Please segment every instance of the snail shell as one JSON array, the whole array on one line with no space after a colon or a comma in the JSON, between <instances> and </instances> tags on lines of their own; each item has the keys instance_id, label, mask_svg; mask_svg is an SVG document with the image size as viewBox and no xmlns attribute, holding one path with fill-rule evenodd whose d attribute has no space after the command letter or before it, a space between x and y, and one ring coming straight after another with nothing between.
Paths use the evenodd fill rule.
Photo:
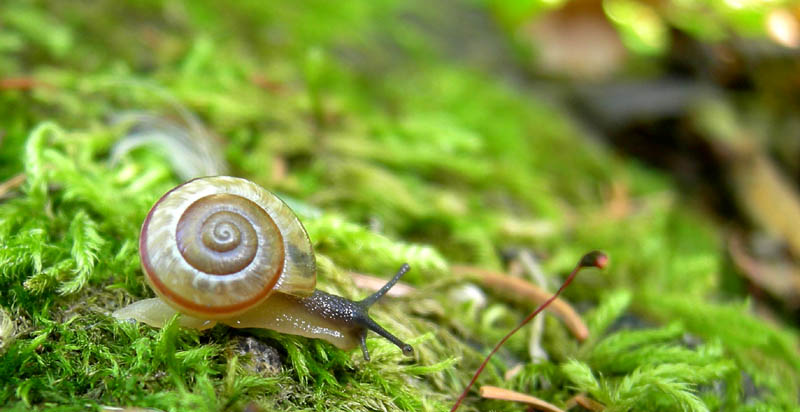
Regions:
<instances>
[{"instance_id":1,"label":"snail shell","mask_svg":"<svg viewBox=\"0 0 800 412\"><path fill-rule=\"evenodd\" d=\"M303 226L286 204L272 193L245 179L223 176L195 179L179 186L165 194L153 207L143 223L140 239L140 255L147 281L160 298L180 312L205 319L227 319L247 311L262 302L275 291L297 296L309 296L314 292L316 281L316 266L311 243Z\"/></svg>"}]
</instances>

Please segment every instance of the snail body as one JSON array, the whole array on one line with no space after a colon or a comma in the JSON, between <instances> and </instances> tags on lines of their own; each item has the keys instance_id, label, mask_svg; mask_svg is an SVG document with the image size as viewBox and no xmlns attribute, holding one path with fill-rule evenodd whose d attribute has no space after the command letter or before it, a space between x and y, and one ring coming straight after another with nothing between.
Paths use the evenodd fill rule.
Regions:
<instances>
[{"instance_id":1,"label":"snail body","mask_svg":"<svg viewBox=\"0 0 800 412\"><path fill-rule=\"evenodd\" d=\"M245 179L223 176L194 179L171 190L158 200L146 217L140 234L139 251L145 278L158 297L135 302L114 312L117 319L132 318L157 327L161 326L178 312L183 315L179 321L182 326L203 329L213 327L217 322L238 328L266 328L285 333L323 339L346 351L361 345L365 359L370 359L365 344L367 331L372 330L396 344L407 356L413 353L412 348L376 324L368 315L368 308L391 288L408 269L407 264L380 290L364 300L357 302L316 290L316 265L312 246L304 227L285 203L272 193Z\"/></svg>"}]
</instances>

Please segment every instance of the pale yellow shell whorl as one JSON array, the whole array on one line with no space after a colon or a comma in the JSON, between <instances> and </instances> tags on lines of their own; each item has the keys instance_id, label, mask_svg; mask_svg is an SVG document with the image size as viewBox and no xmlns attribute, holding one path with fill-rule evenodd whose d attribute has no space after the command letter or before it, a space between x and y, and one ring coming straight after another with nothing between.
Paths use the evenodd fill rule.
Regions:
<instances>
[{"instance_id":1,"label":"pale yellow shell whorl","mask_svg":"<svg viewBox=\"0 0 800 412\"><path fill-rule=\"evenodd\" d=\"M315 290L316 268L312 247L304 227L286 204L272 193L245 179L222 176L195 179L175 188L163 196L152 208L143 224L140 237L140 256L148 282L159 297L182 313L207 319L224 319L245 312L265 299L274 291L303 296L309 295Z\"/></svg>"}]
</instances>

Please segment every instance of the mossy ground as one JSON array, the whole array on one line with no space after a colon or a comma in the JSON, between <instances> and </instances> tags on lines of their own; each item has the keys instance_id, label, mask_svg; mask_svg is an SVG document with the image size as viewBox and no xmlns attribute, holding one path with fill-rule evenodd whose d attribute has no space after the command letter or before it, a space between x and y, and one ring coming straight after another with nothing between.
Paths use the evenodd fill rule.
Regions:
<instances>
[{"instance_id":1,"label":"mossy ground","mask_svg":"<svg viewBox=\"0 0 800 412\"><path fill-rule=\"evenodd\" d=\"M560 405L582 391L614 410L792 410L797 404L800 369L797 332L756 317L742 295L719 292L722 280L731 278L717 230L710 219L688 208L668 178L595 145L559 108L512 79L496 76L447 54L461 40L436 32L450 10L475 7L459 3L429 6L421 2L213 2L70 2L10 0L0 4L0 74L34 79L33 87L0 89L0 182L24 172L25 185L0 200L0 303L3 313L0 365L0 408L11 410L46 409L81 410L112 406L144 406L167 410L239 410L252 401L267 410L443 410L451 404L489 347L525 314L499 297L490 295L487 307L454 299L449 293L468 281L451 275L450 264L463 263L504 270L504 251L523 249L535 251L548 273L564 274L587 249L604 249L613 259L608 271L584 273L566 294L584 310L592 337L579 345L560 323L548 317L543 341L551 360L528 364L526 333L512 338L479 381L530 393ZM142 280L137 253L138 227L153 201L181 180L176 172L185 160L148 145L111 158L116 144L132 132L130 122L114 121L136 111L174 119L179 106L191 110L220 143L231 174L246 177L290 199L314 242L320 264L320 289L361 297L345 270L388 276L404 261L413 267L406 279L420 293L373 309L378 321L414 345L417 357L405 360L396 348L377 338L368 340L373 359L365 364L359 351L343 352L326 343L264 331L236 331L221 326L206 332L116 322L108 313L132 300L152 295ZM272 344L285 356L283 372L275 376L258 376L233 354L234 337L244 332ZM519 405L471 397L462 410L521 410ZM506 382L502 373L522 361L523 372ZM620 190L628 207L617 208Z\"/></svg>"}]
</instances>

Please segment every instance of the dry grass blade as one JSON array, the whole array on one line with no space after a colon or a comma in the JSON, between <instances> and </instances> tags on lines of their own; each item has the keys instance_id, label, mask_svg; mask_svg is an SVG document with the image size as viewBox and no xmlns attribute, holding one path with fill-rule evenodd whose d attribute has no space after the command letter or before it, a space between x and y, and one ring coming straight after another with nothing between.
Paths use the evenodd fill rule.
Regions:
<instances>
[{"instance_id":1,"label":"dry grass blade","mask_svg":"<svg viewBox=\"0 0 800 412\"><path fill-rule=\"evenodd\" d=\"M355 272L348 272L354 283L358 288L371 291L373 292L378 290L385 285L386 281L385 279L380 278ZM402 282L397 282L394 287L387 292L385 296L394 297L403 297L416 292L416 289Z\"/></svg>"},{"instance_id":2,"label":"dry grass blade","mask_svg":"<svg viewBox=\"0 0 800 412\"><path fill-rule=\"evenodd\" d=\"M580 405L584 409L594 412L600 412L605 410L605 406L602 404L588 397L584 394L577 394L566 402L566 406L569 410L576 405Z\"/></svg>"},{"instance_id":3,"label":"dry grass blade","mask_svg":"<svg viewBox=\"0 0 800 412\"><path fill-rule=\"evenodd\" d=\"M794 186L793 182L783 174L777 166L761 148L742 145L744 147L726 147L735 151L736 155L729 163L731 169L729 175L740 206L753 220L768 232L784 240L795 257L800 258L800 195Z\"/></svg>"},{"instance_id":4,"label":"dry grass blade","mask_svg":"<svg viewBox=\"0 0 800 412\"><path fill-rule=\"evenodd\" d=\"M479 391L482 398L502 400L527 403L535 408L535 409L548 412L563 412L563 410L545 401L535 397L521 393L493 386L482 386Z\"/></svg>"},{"instance_id":5,"label":"dry grass blade","mask_svg":"<svg viewBox=\"0 0 800 412\"><path fill-rule=\"evenodd\" d=\"M782 262L763 262L749 255L740 236L732 235L729 239L728 246L729 252L734 263L745 277L759 288L768 292L793 308L800 308L800 272L797 266L788 261Z\"/></svg>"},{"instance_id":6,"label":"dry grass blade","mask_svg":"<svg viewBox=\"0 0 800 412\"><path fill-rule=\"evenodd\" d=\"M7 193L12 190L16 189L24 183L26 179L26 175L24 173L20 173L7 180L4 182L0 183L0 199Z\"/></svg>"},{"instance_id":7,"label":"dry grass blade","mask_svg":"<svg viewBox=\"0 0 800 412\"><path fill-rule=\"evenodd\" d=\"M4 78L0 79L0 90L29 90L40 86L44 86L49 87L49 85L45 83L35 79L31 77L12 77L8 78Z\"/></svg>"},{"instance_id":8,"label":"dry grass blade","mask_svg":"<svg viewBox=\"0 0 800 412\"><path fill-rule=\"evenodd\" d=\"M458 275L466 275L473 274L478 275L483 285L498 293L518 301L538 305L550 298L554 294L523 279L513 277L484 269L467 266L453 266L452 271ZM575 310L565 301L558 298L547 308L564 322L573 335L579 340L584 341L589 335L588 328Z\"/></svg>"}]
</instances>

